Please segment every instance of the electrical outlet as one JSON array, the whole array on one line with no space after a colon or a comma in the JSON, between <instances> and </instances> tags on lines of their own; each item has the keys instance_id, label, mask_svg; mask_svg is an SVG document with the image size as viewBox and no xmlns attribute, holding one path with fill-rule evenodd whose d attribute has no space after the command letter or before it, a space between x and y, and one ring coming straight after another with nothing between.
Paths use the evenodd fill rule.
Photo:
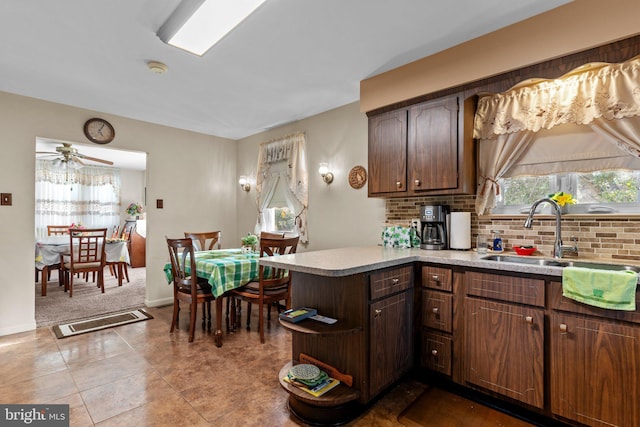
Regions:
<instances>
[{"instance_id":1,"label":"electrical outlet","mask_svg":"<svg viewBox=\"0 0 640 427\"><path fill-rule=\"evenodd\" d=\"M416 230L420 230L421 224L421 223L420 219L412 219L411 222L411 227L415 228Z\"/></svg>"},{"instance_id":2,"label":"electrical outlet","mask_svg":"<svg viewBox=\"0 0 640 427\"><path fill-rule=\"evenodd\" d=\"M11 206L12 204L12 193L0 193L0 205L7 206Z\"/></svg>"}]
</instances>

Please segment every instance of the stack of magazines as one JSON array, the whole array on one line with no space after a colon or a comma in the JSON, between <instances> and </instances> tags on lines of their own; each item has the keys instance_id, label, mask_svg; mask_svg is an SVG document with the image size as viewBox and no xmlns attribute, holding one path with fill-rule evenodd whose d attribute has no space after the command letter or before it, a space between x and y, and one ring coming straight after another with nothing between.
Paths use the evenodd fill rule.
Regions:
<instances>
[{"instance_id":1,"label":"stack of magazines","mask_svg":"<svg viewBox=\"0 0 640 427\"><path fill-rule=\"evenodd\" d=\"M284 379L287 382L299 388L316 397L320 396L337 386L340 382L340 381L329 376L326 372L311 364L299 364L292 367Z\"/></svg>"}]
</instances>

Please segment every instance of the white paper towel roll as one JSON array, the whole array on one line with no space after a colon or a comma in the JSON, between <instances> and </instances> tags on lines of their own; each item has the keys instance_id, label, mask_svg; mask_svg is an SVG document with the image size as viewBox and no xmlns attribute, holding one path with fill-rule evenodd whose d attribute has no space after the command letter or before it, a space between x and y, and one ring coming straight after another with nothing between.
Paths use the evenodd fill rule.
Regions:
<instances>
[{"instance_id":1,"label":"white paper towel roll","mask_svg":"<svg viewBox=\"0 0 640 427\"><path fill-rule=\"evenodd\" d=\"M450 249L471 249L471 212L452 212L450 215Z\"/></svg>"}]
</instances>

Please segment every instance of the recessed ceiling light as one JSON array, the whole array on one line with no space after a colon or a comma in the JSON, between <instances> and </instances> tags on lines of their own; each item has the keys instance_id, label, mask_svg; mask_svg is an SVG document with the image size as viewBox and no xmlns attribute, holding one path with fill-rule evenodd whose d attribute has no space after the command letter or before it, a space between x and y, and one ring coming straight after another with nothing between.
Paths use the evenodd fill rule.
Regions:
<instances>
[{"instance_id":1,"label":"recessed ceiling light","mask_svg":"<svg viewBox=\"0 0 640 427\"><path fill-rule=\"evenodd\" d=\"M164 74L168 69L168 67L163 63L156 61L148 61L147 63L149 70L157 74Z\"/></svg>"},{"instance_id":2,"label":"recessed ceiling light","mask_svg":"<svg viewBox=\"0 0 640 427\"><path fill-rule=\"evenodd\" d=\"M183 0L160 28L157 34L160 39L166 43L197 55L201 56L259 7L265 0Z\"/></svg>"}]
</instances>

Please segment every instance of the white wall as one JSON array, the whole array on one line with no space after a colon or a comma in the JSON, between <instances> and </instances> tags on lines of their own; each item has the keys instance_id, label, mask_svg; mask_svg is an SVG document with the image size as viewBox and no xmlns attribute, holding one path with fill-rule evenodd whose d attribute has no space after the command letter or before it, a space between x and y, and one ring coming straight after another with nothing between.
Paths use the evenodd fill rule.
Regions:
<instances>
[{"instance_id":1,"label":"white wall","mask_svg":"<svg viewBox=\"0 0 640 427\"><path fill-rule=\"evenodd\" d=\"M149 206L145 204L145 172L136 170L120 169L121 185L120 197L121 207L120 215L121 217L120 226L128 216L124 209L132 203L139 203L143 204L144 211L143 215L144 217Z\"/></svg>"},{"instance_id":2,"label":"white wall","mask_svg":"<svg viewBox=\"0 0 640 427\"><path fill-rule=\"evenodd\" d=\"M236 165L236 142L227 139L214 137L96 112L0 92L0 148L4 154L0 159L0 193L13 193L13 206L0 206L0 285L2 292L0 303L0 336L35 328L34 300L35 296L34 275L35 137L42 137L73 142L86 142L82 130L84 122L91 117L99 116L109 120L116 128L116 138L109 146L147 152L147 286L146 301L149 306L172 302L172 291L161 271L168 258L165 236L178 237L187 229L202 230L220 229L230 234L236 233L235 205L237 182ZM156 209L156 199L164 199L164 209Z\"/></svg>"},{"instance_id":3,"label":"white wall","mask_svg":"<svg viewBox=\"0 0 640 427\"><path fill-rule=\"evenodd\" d=\"M309 174L308 244L299 246L298 252L341 247L377 244L381 242L380 237L384 220L384 199L368 199L366 185L360 189L353 189L348 182L348 175L351 168L357 165L364 166L368 171L368 123L366 115L360 112L358 103L354 103L237 141L237 167L238 175L250 175L255 180L259 143L297 132L305 132L306 136ZM243 192L237 184L237 222L240 233L237 237L238 244L241 236L253 230L257 216L256 195L254 185L249 193ZM328 162L334 175L334 181L329 185L324 183L317 171L320 162Z\"/></svg>"}]
</instances>

